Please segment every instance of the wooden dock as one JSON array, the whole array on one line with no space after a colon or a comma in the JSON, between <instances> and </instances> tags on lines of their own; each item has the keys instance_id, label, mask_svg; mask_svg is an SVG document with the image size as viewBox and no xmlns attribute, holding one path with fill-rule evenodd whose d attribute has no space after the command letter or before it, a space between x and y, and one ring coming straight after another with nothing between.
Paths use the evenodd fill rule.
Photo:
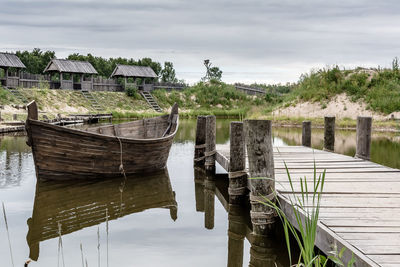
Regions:
<instances>
[{"instance_id":1,"label":"wooden dock","mask_svg":"<svg viewBox=\"0 0 400 267\"><path fill-rule=\"evenodd\" d=\"M300 178L308 177L308 188L312 188L313 182L314 162L318 173L326 171L325 183L321 203L320 214L316 240L316 246L328 255L346 248L342 258L343 262L348 262L353 256L357 262L353 266L400 266L400 170L383 166L369 161L370 133L370 118L358 123L357 136L357 158L320 150L316 150L305 146L272 147L271 136L271 124L266 128L258 127L261 123L253 123L258 126L251 130L252 123L247 123L247 130L243 130L243 123L235 122L231 123L231 140L229 145L213 145L208 144L207 136L213 135L214 127L206 127L205 146L201 145L202 133L196 135L196 151L195 158L204 155L206 164L213 157L230 175L229 191L234 195L228 200L237 203L237 197L249 194L252 206L252 213L256 215L253 220L253 231L260 231L258 220L264 218L264 231L273 220L267 217L272 215L267 209L263 210L260 206L256 206L256 193L266 195L275 188L282 209L293 225L298 228L291 204L297 202L291 189L285 165L288 167L294 186L295 195L301 193ZM334 145L334 119L328 118L325 122L326 129L325 138L325 147ZM263 187L271 186L272 189L262 189L263 185L255 179L247 179L247 177L273 177L275 184L267 184ZM310 143L311 131L302 131L309 134L303 139L303 143ZM268 133L255 133L256 128L263 130ZM244 147L244 138L246 134L247 151ZM198 125L200 130L202 122L200 118ZM248 153L252 153L251 164ZM311 125L305 123L306 129ZM268 163L271 158L274 164ZM264 175L270 173L272 168L272 175ZM245 182L239 182L238 178ZM242 191L245 186L246 192Z\"/></svg>"},{"instance_id":2,"label":"wooden dock","mask_svg":"<svg viewBox=\"0 0 400 267\"><path fill-rule=\"evenodd\" d=\"M334 249L339 250L344 246L348 252L354 252L354 256L359 259L359 263L366 263L356 266L400 266L400 170L390 168L368 161L347 156L300 146L288 146L284 147L274 147L274 154L276 189L280 198L280 202L286 206L283 208L293 224L295 222L288 198L292 195L284 163L286 162L295 185L295 191L299 192L299 178L309 177L311 189L314 166L314 160L317 167L317 172L321 172L326 168L326 177L320 212L319 234L316 245L327 254ZM229 145L217 145L216 160L225 170L229 172Z\"/></svg>"}]
</instances>

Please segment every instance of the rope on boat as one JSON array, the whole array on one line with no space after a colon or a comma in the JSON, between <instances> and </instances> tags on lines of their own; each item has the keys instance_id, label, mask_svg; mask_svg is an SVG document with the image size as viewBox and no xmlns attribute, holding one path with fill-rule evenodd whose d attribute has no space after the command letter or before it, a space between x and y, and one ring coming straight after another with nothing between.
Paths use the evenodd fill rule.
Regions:
<instances>
[{"instance_id":1,"label":"rope on boat","mask_svg":"<svg viewBox=\"0 0 400 267\"><path fill-rule=\"evenodd\" d=\"M8 225L6 214L4 203L3 201L2 203L3 213L5 224L6 229L7 233L8 241L9 246L10 254L12 265L14 267L14 262L13 257L11 244Z\"/></svg>"},{"instance_id":2,"label":"rope on boat","mask_svg":"<svg viewBox=\"0 0 400 267\"><path fill-rule=\"evenodd\" d=\"M120 163L119 170L126 180L126 175L123 164L123 152L122 143L119 137L117 136L115 136L119 142L120 148Z\"/></svg>"}]
</instances>

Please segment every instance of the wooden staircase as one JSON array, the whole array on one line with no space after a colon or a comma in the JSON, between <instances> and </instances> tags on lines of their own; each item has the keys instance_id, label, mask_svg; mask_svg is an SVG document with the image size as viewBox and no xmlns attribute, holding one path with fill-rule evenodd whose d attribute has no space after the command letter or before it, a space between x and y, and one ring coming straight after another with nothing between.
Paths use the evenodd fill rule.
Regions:
<instances>
[{"instance_id":1,"label":"wooden staircase","mask_svg":"<svg viewBox=\"0 0 400 267\"><path fill-rule=\"evenodd\" d=\"M97 111L102 111L103 109L98 102L88 90L81 90L82 95L88 100L92 107Z\"/></svg>"},{"instance_id":2,"label":"wooden staircase","mask_svg":"<svg viewBox=\"0 0 400 267\"><path fill-rule=\"evenodd\" d=\"M152 109L158 112L162 112L162 110L154 98L151 94L150 92L146 91L141 91L140 94L144 97L146 101Z\"/></svg>"},{"instance_id":3,"label":"wooden staircase","mask_svg":"<svg viewBox=\"0 0 400 267\"><path fill-rule=\"evenodd\" d=\"M4 88L9 92L16 98L23 103L28 103L29 101L26 97L21 94L18 89L12 88L6 88L8 87Z\"/></svg>"}]
</instances>

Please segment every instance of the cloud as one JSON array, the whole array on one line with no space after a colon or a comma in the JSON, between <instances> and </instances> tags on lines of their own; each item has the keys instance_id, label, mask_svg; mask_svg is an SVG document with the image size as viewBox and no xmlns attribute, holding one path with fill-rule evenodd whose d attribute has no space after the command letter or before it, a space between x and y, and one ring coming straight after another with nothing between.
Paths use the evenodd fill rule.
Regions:
<instances>
[{"instance_id":1,"label":"cloud","mask_svg":"<svg viewBox=\"0 0 400 267\"><path fill-rule=\"evenodd\" d=\"M320 1L314 0L292 1L264 1L260 0L204 1L183 0L165 1L156 0L146 1L88 1L66 0L56 1L0 0L0 36L5 37L0 39L0 50L15 50L22 47L28 49L39 47L56 50L58 58L74 52L87 53L108 57L117 56L139 58L148 56L160 61L173 61L178 73L193 82L200 79L204 72L202 62L204 58L209 58L227 74L222 76L227 82L241 81L276 82L295 81L301 73L309 71L310 68L332 64L351 66L359 64L367 66L389 65L392 59L399 54L400 28L396 26L400 20L400 16L397 11L400 7L400 3L396 1Z\"/></svg>"}]
</instances>

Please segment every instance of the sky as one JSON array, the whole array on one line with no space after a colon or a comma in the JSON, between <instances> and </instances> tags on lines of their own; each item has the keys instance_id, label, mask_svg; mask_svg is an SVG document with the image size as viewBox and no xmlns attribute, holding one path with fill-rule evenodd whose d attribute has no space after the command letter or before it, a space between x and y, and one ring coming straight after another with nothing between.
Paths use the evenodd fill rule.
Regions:
<instances>
[{"instance_id":1,"label":"sky","mask_svg":"<svg viewBox=\"0 0 400 267\"><path fill-rule=\"evenodd\" d=\"M349 68L357 66L368 67L390 67L393 58L400 55L400 1L394 0L344 0L329 1L315 0L169 0L142 0L138 1L118 0L0 0L0 51L30 50L36 47L46 50L54 50L58 58L63 58L72 53L90 54L105 57L125 57L137 59L147 57L160 62L169 61L173 62L178 78L193 83L199 81L206 71L202 60L208 59L223 71L222 80L229 83L239 82L248 83L284 83L297 81L302 73L307 73L314 69L334 65Z\"/></svg>"}]
</instances>

